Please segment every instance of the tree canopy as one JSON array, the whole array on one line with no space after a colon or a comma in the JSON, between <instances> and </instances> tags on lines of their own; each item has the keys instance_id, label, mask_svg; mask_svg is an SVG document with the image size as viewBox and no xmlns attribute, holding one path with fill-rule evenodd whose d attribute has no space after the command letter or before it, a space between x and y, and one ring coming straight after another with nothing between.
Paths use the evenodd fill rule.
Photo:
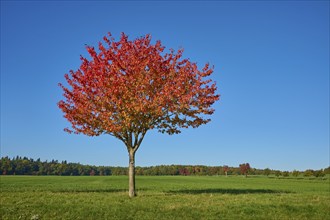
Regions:
<instances>
[{"instance_id":1,"label":"tree canopy","mask_svg":"<svg viewBox=\"0 0 330 220\"><path fill-rule=\"evenodd\" d=\"M66 99L58 103L65 116L72 124L72 129L66 128L68 132L82 133L90 136L99 135L104 133L112 135L132 146L142 140L145 133L152 128L164 133L173 134L180 132L180 128L197 127L210 121L202 116L212 114L215 110L209 107L220 97L216 93L216 84L210 79L205 79L213 73L213 69L207 63L202 70L198 70L197 64L182 58L183 49L176 51L172 50L168 53L164 53L165 48L159 40L152 46L151 41L151 36L147 35L132 41L128 40L128 36L122 33L120 40L116 42L110 33L98 44L98 51L93 47L87 46L88 52L92 59L90 60L81 56L82 64L78 70L65 75L66 80L71 89L61 84Z\"/></svg>"}]
</instances>

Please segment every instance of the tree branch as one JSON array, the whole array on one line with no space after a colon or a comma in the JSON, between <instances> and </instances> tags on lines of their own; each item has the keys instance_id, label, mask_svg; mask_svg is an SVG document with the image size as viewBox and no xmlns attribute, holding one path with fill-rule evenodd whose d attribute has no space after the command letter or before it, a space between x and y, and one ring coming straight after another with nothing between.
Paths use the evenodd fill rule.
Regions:
<instances>
[{"instance_id":1,"label":"tree branch","mask_svg":"<svg viewBox=\"0 0 330 220\"><path fill-rule=\"evenodd\" d=\"M135 145L133 149L135 153L137 151L142 142L147 131L148 130L144 130L142 133L142 135L139 140L138 139L137 145Z\"/></svg>"}]
</instances>

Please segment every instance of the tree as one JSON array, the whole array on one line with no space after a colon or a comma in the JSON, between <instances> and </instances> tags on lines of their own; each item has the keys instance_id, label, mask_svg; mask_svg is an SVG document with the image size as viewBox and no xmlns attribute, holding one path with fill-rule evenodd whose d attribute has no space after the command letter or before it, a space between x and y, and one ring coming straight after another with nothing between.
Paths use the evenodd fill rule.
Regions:
<instances>
[{"instance_id":1,"label":"tree","mask_svg":"<svg viewBox=\"0 0 330 220\"><path fill-rule=\"evenodd\" d=\"M304 171L304 176L306 177L310 177L314 175L314 171L312 169L308 169Z\"/></svg>"},{"instance_id":2,"label":"tree","mask_svg":"<svg viewBox=\"0 0 330 220\"><path fill-rule=\"evenodd\" d=\"M243 163L245 164L240 164L239 167L242 175L243 174L244 174L246 178L249 171L251 168L249 164L250 163Z\"/></svg>"},{"instance_id":3,"label":"tree","mask_svg":"<svg viewBox=\"0 0 330 220\"><path fill-rule=\"evenodd\" d=\"M280 177L282 174L282 172L278 170L276 172L275 170L275 175L276 177Z\"/></svg>"},{"instance_id":4,"label":"tree","mask_svg":"<svg viewBox=\"0 0 330 220\"><path fill-rule=\"evenodd\" d=\"M299 176L300 172L296 170L293 170L292 173L293 176L297 178Z\"/></svg>"},{"instance_id":5,"label":"tree","mask_svg":"<svg viewBox=\"0 0 330 220\"><path fill-rule=\"evenodd\" d=\"M325 175L324 170L320 169L322 170L315 170L313 174L314 174L315 177L324 177Z\"/></svg>"},{"instance_id":6,"label":"tree","mask_svg":"<svg viewBox=\"0 0 330 220\"><path fill-rule=\"evenodd\" d=\"M289 171L283 171L282 173L283 177L289 177Z\"/></svg>"},{"instance_id":7,"label":"tree","mask_svg":"<svg viewBox=\"0 0 330 220\"><path fill-rule=\"evenodd\" d=\"M269 176L271 172L272 171L268 168L266 168L265 170L264 168L263 174L267 176Z\"/></svg>"},{"instance_id":8,"label":"tree","mask_svg":"<svg viewBox=\"0 0 330 220\"><path fill-rule=\"evenodd\" d=\"M72 125L71 129L67 128L64 130L70 133L83 134L90 136L97 136L103 134L109 134L121 140L127 148L129 156L129 197L135 196L135 154L148 131L154 129L162 133L175 134L180 133L180 129L191 127L195 128L210 121L205 115L210 115L215 111L211 107L214 102L218 100L219 96L216 92L216 84L209 77L213 72L213 68L206 64L202 70L198 69L197 64L182 58L183 48L175 52L172 48L168 54L163 52L165 48L158 40L153 46L150 34L131 41L123 32L118 42L109 33L98 46L98 50L88 45L87 50L91 58L90 60L81 56L81 67L76 71L71 70L69 74L64 74L69 87L59 84L63 90L65 99L58 102L59 108L64 112L64 116Z\"/></svg>"},{"instance_id":9,"label":"tree","mask_svg":"<svg viewBox=\"0 0 330 220\"><path fill-rule=\"evenodd\" d=\"M223 165L223 170L227 178L229 168L226 164L224 167Z\"/></svg>"}]
</instances>

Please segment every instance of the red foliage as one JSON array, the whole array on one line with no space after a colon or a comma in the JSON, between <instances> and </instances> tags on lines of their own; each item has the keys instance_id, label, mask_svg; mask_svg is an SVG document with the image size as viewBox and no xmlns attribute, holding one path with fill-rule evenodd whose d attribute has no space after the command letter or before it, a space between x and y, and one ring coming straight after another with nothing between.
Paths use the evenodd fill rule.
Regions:
<instances>
[{"instance_id":1,"label":"red foliage","mask_svg":"<svg viewBox=\"0 0 330 220\"><path fill-rule=\"evenodd\" d=\"M186 168L182 168L179 170L179 174L185 176L191 175L190 174L190 173L188 169Z\"/></svg>"},{"instance_id":2,"label":"red foliage","mask_svg":"<svg viewBox=\"0 0 330 220\"><path fill-rule=\"evenodd\" d=\"M251 168L249 164L250 163L244 163L246 164L241 164L239 165L241 172L241 174L243 174L247 176L248 173Z\"/></svg>"},{"instance_id":3,"label":"red foliage","mask_svg":"<svg viewBox=\"0 0 330 220\"><path fill-rule=\"evenodd\" d=\"M216 93L216 84L210 79L205 79L213 73L213 68L206 64L202 70L198 69L196 63L191 62L187 59L182 59L183 50L170 50L170 53L164 53L164 48L159 40L153 46L149 35L130 41L127 35L122 33L120 40L116 42L110 33L98 44L98 50L88 45L87 50L92 59L81 57L82 62L80 68L65 75L69 87L59 84L63 90L65 99L58 103L59 108L64 112L64 116L72 125L72 129L66 128L67 132L81 133L91 136L103 134L110 134L125 142L126 146L134 147L139 145L147 131L153 129L170 134L180 133L180 128L197 127L210 121L201 115L210 115L215 111L210 106L220 98Z\"/></svg>"}]
</instances>

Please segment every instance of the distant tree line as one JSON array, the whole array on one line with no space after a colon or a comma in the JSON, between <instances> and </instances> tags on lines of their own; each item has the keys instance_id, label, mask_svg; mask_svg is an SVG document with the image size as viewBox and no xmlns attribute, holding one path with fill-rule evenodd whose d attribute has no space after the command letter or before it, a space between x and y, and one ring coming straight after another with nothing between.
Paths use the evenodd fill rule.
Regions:
<instances>
[{"instance_id":1,"label":"distant tree line","mask_svg":"<svg viewBox=\"0 0 330 220\"><path fill-rule=\"evenodd\" d=\"M66 161L50 160L52 161L42 161L39 159L35 160L31 158L17 156L13 158L6 157L2 157L0 161L0 175L51 175L74 176L81 176L96 175L100 176L113 175L127 175L128 171L127 167L98 166L84 165L77 163L69 163ZM244 163L239 165L239 167L230 167L226 165L222 166L185 165L164 165L145 167L135 167L136 175L154 176L159 175L177 175L188 176L192 175L197 176L232 175L261 175L283 177L290 177L288 176L296 177L300 176L311 177L313 176L318 177L322 177L330 173L330 167L319 170L313 170L309 169L305 171L297 171L295 170L291 172L287 171L272 170L268 168L264 169L260 169L252 168L249 163Z\"/></svg>"}]
</instances>

